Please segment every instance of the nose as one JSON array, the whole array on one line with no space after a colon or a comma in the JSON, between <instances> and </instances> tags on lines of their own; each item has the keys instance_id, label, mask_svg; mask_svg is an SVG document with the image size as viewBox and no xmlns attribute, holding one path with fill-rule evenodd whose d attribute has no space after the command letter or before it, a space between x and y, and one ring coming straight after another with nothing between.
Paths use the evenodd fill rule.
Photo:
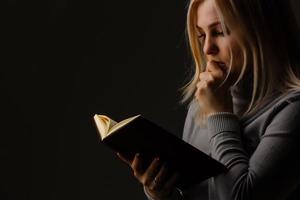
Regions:
<instances>
[{"instance_id":1,"label":"nose","mask_svg":"<svg viewBox=\"0 0 300 200\"><path fill-rule=\"evenodd\" d=\"M213 39L214 38L209 37L206 37L205 40L203 48L203 51L205 55L214 55L218 53L219 49L216 43Z\"/></svg>"}]
</instances>

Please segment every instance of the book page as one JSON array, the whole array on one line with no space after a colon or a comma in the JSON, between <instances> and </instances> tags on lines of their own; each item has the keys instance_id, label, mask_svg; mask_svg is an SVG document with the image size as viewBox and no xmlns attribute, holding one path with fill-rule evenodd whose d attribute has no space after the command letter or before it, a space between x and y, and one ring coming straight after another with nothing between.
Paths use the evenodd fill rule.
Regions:
<instances>
[{"instance_id":1,"label":"book page","mask_svg":"<svg viewBox=\"0 0 300 200\"><path fill-rule=\"evenodd\" d=\"M94 115L94 119L96 123L96 125L98 129L102 140L107 136L109 129L113 127L113 126L117 124L118 123L108 117L104 115L96 115L98 114Z\"/></svg>"},{"instance_id":2,"label":"book page","mask_svg":"<svg viewBox=\"0 0 300 200\"><path fill-rule=\"evenodd\" d=\"M112 133L125 125L129 123L136 118L140 116L141 115L138 115L131 117L124 120L116 124L109 129L109 133L106 135L108 135Z\"/></svg>"}]
</instances>

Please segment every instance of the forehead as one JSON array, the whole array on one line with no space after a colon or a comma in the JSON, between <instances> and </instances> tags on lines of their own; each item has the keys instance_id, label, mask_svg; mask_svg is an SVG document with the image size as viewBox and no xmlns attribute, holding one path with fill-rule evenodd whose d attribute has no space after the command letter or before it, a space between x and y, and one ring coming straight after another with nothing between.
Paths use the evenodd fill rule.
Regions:
<instances>
[{"instance_id":1,"label":"forehead","mask_svg":"<svg viewBox=\"0 0 300 200\"><path fill-rule=\"evenodd\" d=\"M215 22L218 22L219 20L214 4L214 1L212 0L204 0L204 2L203 2L198 5L197 12L197 26L203 28L201 29L206 29L209 25Z\"/></svg>"}]
</instances>

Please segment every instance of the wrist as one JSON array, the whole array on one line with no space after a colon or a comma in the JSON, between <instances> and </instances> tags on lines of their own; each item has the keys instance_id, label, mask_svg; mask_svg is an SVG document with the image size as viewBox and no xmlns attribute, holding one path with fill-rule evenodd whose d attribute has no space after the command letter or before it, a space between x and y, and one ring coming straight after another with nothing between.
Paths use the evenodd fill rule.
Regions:
<instances>
[{"instance_id":1,"label":"wrist","mask_svg":"<svg viewBox=\"0 0 300 200\"><path fill-rule=\"evenodd\" d=\"M149 200L183 200L184 198L183 192L178 188L174 188L174 190L170 191L170 193L164 195L158 196L154 195L148 188L144 186L144 191Z\"/></svg>"},{"instance_id":2,"label":"wrist","mask_svg":"<svg viewBox=\"0 0 300 200\"><path fill-rule=\"evenodd\" d=\"M210 134L211 138L220 133L228 132L235 133L239 133L240 131L240 126L239 117L236 115L232 113L226 112L221 112L213 114L207 117L207 124Z\"/></svg>"}]
</instances>

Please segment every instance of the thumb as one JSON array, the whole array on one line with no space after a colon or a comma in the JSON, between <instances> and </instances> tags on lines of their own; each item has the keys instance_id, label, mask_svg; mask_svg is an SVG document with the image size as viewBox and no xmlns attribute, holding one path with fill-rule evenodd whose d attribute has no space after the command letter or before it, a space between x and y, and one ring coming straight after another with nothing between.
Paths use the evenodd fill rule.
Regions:
<instances>
[{"instance_id":1,"label":"thumb","mask_svg":"<svg viewBox=\"0 0 300 200\"><path fill-rule=\"evenodd\" d=\"M116 153L119 158L123 161L129 165L131 165L131 160L122 155L120 152L118 152Z\"/></svg>"}]
</instances>

